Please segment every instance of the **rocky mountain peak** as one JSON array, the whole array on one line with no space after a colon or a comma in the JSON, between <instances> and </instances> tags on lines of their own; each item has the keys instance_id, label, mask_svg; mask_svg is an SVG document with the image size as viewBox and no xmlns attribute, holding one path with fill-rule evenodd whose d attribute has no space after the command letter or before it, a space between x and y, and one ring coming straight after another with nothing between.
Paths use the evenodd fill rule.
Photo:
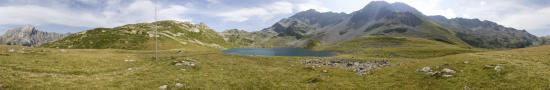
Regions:
<instances>
[{"instance_id":1,"label":"rocky mountain peak","mask_svg":"<svg viewBox=\"0 0 550 90\"><path fill-rule=\"evenodd\" d=\"M66 34L61 34L50 32L46 32L40 31L35 27L31 25L22 25L24 26L17 27L9 30L4 33L5 34L0 37L0 42L1 44L18 45L30 46L34 46L49 42L54 41L61 38L66 36Z\"/></svg>"},{"instance_id":2,"label":"rocky mountain peak","mask_svg":"<svg viewBox=\"0 0 550 90\"><path fill-rule=\"evenodd\" d=\"M384 10L388 10L390 12L410 12L416 14L422 14L419 11L412 7L404 3L398 2L393 3L389 3L385 1L372 1L363 8L356 12L368 12L370 13L375 12L379 12Z\"/></svg>"}]
</instances>

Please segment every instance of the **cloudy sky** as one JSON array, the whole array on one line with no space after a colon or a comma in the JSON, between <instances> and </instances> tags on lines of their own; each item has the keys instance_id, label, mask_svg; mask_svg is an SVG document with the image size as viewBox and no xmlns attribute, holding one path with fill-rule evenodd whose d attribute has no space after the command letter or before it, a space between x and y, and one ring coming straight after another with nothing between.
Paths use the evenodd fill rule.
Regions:
<instances>
[{"instance_id":1,"label":"cloudy sky","mask_svg":"<svg viewBox=\"0 0 550 90\"><path fill-rule=\"evenodd\" d=\"M205 23L218 31L235 28L242 29L249 31L257 31L272 25L274 22L298 12L310 9L315 9L319 11L326 11L350 13L363 7L373 0L156 0L52 0L0 0L0 35L7 29L23 25L35 25L41 30L55 32L76 32L97 27L113 27L131 23L146 22L154 21L155 11L154 7L157 7L159 21L168 19L172 20L189 21L195 23ZM550 35L550 0L386 0L389 2L404 2L416 8L420 11L427 15L441 15L451 18L455 17L476 18L493 21L508 27L520 29L524 29L536 35Z\"/></svg>"}]
</instances>

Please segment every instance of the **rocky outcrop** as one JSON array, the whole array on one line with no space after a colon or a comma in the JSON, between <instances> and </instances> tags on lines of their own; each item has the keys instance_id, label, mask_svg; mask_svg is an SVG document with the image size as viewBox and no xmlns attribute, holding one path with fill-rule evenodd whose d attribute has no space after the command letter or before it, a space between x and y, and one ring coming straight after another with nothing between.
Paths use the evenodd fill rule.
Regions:
<instances>
[{"instance_id":1,"label":"rocky outcrop","mask_svg":"<svg viewBox=\"0 0 550 90\"><path fill-rule=\"evenodd\" d=\"M6 31L0 38L0 42L1 44L14 45L33 46L37 46L45 43L52 42L56 40L60 39L68 35L69 34L62 34L50 32L46 32L40 31L35 27L30 25L27 25L23 26L11 29Z\"/></svg>"}]
</instances>

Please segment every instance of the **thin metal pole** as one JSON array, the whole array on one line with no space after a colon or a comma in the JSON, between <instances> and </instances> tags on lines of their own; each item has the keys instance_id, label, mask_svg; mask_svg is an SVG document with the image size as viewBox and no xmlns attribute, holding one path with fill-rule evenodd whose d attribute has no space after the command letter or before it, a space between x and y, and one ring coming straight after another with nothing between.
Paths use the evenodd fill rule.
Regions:
<instances>
[{"instance_id":1,"label":"thin metal pole","mask_svg":"<svg viewBox=\"0 0 550 90\"><path fill-rule=\"evenodd\" d=\"M154 0L154 13L155 13L154 17L153 28L155 32L155 37L154 35L155 39L155 60L158 60L159 59L158 54L158 47L159 49L158 45L159 47L158 42L158 35L159 37L158 32L157 26L158 27L156 23L157 19L157 0Z\"/></svg>"}]
</instances>

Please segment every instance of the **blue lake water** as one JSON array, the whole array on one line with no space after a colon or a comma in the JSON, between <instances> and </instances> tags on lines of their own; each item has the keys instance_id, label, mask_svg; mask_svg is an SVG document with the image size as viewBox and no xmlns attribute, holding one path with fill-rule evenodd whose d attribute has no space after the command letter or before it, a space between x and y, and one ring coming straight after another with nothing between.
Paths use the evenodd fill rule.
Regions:
<instances>
[{"instance_id":1,"label":"blue lake water","mask_svg":"<svg viewBox=\"0 0 550 90\"><path fill-rule=\"evenodd\" d=\"M225 50L224 49L224 53L228 54L247 55L251 55L270 56L315 56L320 57L331 56L335 55L335 53L328 51L316 51L307 49L299 48L233 48Z\"/></svg>"}]
</instances>

